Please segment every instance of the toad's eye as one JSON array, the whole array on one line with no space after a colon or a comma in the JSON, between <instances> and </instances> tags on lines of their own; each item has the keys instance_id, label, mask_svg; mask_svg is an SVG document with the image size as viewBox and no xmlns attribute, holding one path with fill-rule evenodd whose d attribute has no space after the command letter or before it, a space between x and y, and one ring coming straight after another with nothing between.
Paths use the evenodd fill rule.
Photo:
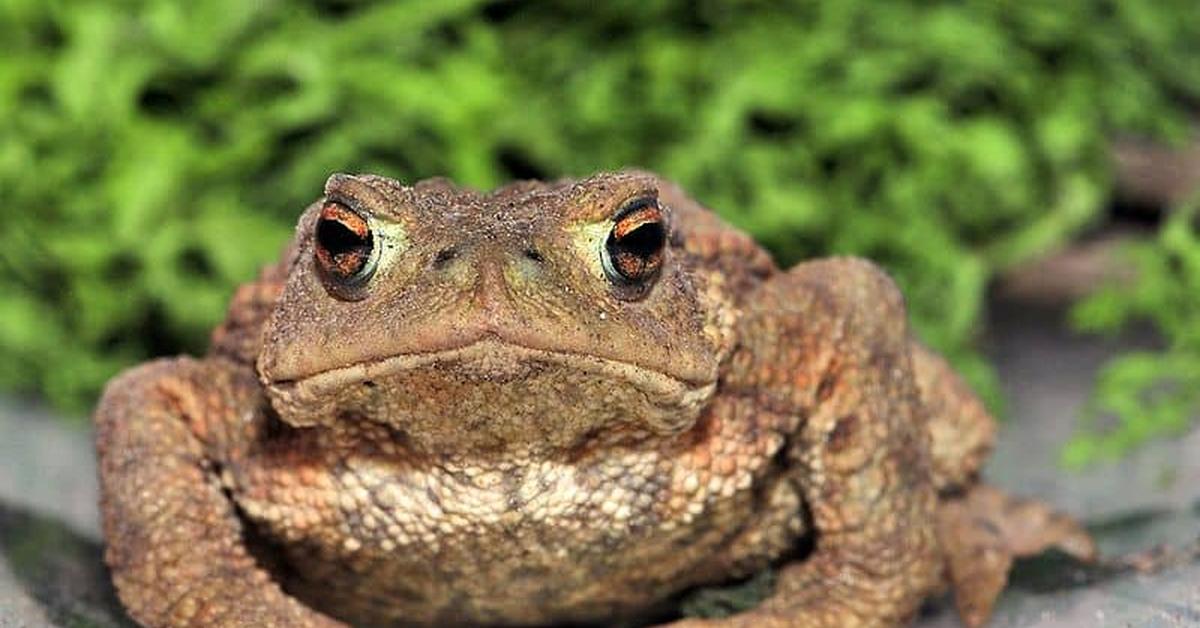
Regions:
<instances>
[{"instance_id":1,"label":"toad's eye","mask_svg":"<svg viewBox=\"0 0 1200 628\"><path fill-rule=\"evenodd\" d=\"M377 259L374 235L366 218L337 201L327 201L323 206L317 221L315 233L315 255L318 268L332 288L348 288L360 286L370 278L374 271ZM336 294L344 298L345 294Z\"/></svg>"},{"instance_id":2,"label":"toad's eye","mask_svg":"<svg viewBox=\"0 0 1200 628\"><path fill-rule=\"evenodd\" d=\"M661 268L667 232L663 213L654 198L639 198L629 203L618 213L613 227L605 242L602 255L604 269L610 280L619 285L638 284L648 285L658 274Z\"/></svg>"}]
</instances>

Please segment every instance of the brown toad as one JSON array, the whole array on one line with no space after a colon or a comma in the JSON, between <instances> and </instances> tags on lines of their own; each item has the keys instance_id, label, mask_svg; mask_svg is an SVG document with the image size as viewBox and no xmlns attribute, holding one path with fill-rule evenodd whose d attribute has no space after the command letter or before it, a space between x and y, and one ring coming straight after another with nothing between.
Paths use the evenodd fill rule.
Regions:
<instances>
[{"instance_id":1,"label":"brown toad","mask_svg":"<svg viewBox=\"0 0 1200 628\"><path fill-rule=\"evenodd\" d=\"M939 358L912 340L901 295L886 275L866 261L844 258L811 261L782 272L754 242L653 174L626 172L552 183L518 182L485 194L433 179L409 187L383 177L335 175L302 218L284 260L238 291L207 357L163 360L138 367L111 382L96 413L107 557L121 598L135 619L150 626L281 626L586 623L669 618L673 600L688 588L731 581L774 565L778 575L773 593L755 609L718 622L724 625L871 626L909 622L924 598L952 584L965 620L982 623L1004 583L1011 558L1055 545L1088 557L1092 542L1072 521L1034 503L1008 497L976 481L994 426L975 397Z\"/></svg>"}]
</instances>

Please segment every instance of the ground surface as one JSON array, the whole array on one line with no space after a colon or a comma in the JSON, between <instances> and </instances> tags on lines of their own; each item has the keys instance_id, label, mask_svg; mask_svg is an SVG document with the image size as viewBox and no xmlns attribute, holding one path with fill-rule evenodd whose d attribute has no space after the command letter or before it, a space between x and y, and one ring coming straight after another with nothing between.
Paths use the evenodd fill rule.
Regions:
<instances>
[{"instance_id":1,"label":"ground surface","mask_svg":"<svg viewBox=\"0 0 1200 628\"><path fill-rule=\"evenodd\" d=\"M1134 337L1117 343L1077 337L1061 331L1054 311L1012 304L994 307L989 345L1004 384L1010 419L1002 428L999 446L987 469L991 481L1014 492L1042 497L1085 519L1109 556L1166 543L1182 547L1200 538L1200 432L1146 448L1122 463L1071 475L1055 467L1055 452L1067 438L1099 364L1123 345L1146 343ZM120 611L101 563L91 436L26 406L0 402L0 626L130 626ZM1114 569L1082 568L1052 556L1020 565L991 625L999 627L1106 626L1200 626L1200 561L1188 561L1150 576ZM924 628L947 628L959 625L945 601L933 604L918 624Z\"/></svg>"}]
</instances>

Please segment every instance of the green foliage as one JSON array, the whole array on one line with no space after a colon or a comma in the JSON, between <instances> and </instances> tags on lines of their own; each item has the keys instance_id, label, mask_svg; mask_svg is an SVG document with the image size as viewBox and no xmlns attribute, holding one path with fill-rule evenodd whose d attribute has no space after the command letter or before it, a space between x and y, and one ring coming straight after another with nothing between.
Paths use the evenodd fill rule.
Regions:
<instances>
[{"instance_id":1,"label":"green foliage","mask_svg":"<svg viewBox=\"0 0 1200 628\"><path fill-rule=\"evenodd\" d=\"M0 189L5 197L0 262L0 388L42 392L62 408L85 410L100 384L117 369L152 354L201 349L206 331L219 319L231 287L276 252L294 218L332 171L374 171L409 180L439 174L483 188L513 177L566 175L639 164L663 172L768 244L784 262L832 252L864 254L882 262L901 280L920 333L990 391L988 369L970 349L987 283L998 270L1058 246L1094 219L1108 192L1105 140L1114 130L1175 134L1184 127L1181 99L1200 96L1200 15L1192 0L969 1L953 2L795 1L436 2L172 0L75 1L5 0L0 13Z\"/></svg>"},{"instance_id":2,"label":"green foliage","mask_svg":"<svg viewBox=\"0 0 1200 628\"><path fill-rule=\"evenodd\" d=\"M684 617L695 618L723 618L751 609L767 598L774 589L777 578L775 571L769 568L761 571L743 582L721 587L704 587L686 594L681 601L679 611Z\"/></svg>"},{"instance_id":3,"label":"green foliage","mask_svg":"<svg viewBox=\"0 0 1200 628\"><path fill-rule=\"evenodd\" d=\"M1074 468L1098 461L1118 459L1132 447L1154 437L1179 434L1189 427L1200 402L1200 236L1195 225L1200 216L1200 194L1177 210L1162 227L1156 242L1135 244L1127 251L1137 276L1132 286L1112 285L1078 304L1073 312L1073 321L1078 328L1089 331L1115 333L1134 321L1151 321L1166 341L1161 351L1135 352L1117 357L1104 366L1099 377L1096 393L1082 426L1082 430L1063 452L1063 463ZM1101 426L1101 418L1116 417L1117 425Z\"/></svg>"}]
</instances>

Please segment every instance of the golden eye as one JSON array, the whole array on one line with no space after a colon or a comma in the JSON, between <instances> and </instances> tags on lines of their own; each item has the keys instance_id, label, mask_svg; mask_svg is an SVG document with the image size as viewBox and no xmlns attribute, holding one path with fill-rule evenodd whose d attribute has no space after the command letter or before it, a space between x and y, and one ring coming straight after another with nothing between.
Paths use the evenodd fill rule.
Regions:
<instances>
[{"instance_id":1,"label":"golden eye","mask_svg":"<svg viewBox=\"0 0 1200 628\"><path fill-rule=\"evenodd\" d=\"M319 269L327 281L346 287L359 286L368 280L374 272L377 259L374 235L366 219L345 205L335 201L327 201L322 208L316 224L315 235L315 257Z\"/></svg>"},{"instance_id":2,"label":"golden eye","mask_svg":"<svg viewBox=\"0 0 1200 628\"><path fill-rule=\"evenodd\" d=\"M663 214L654 198L639 198L630 202L618 213L613 227L605 242L602 255L604 269L611 281L620 284L647 284L660 272L667 233Z\"/></svg>"}]
</instances>

